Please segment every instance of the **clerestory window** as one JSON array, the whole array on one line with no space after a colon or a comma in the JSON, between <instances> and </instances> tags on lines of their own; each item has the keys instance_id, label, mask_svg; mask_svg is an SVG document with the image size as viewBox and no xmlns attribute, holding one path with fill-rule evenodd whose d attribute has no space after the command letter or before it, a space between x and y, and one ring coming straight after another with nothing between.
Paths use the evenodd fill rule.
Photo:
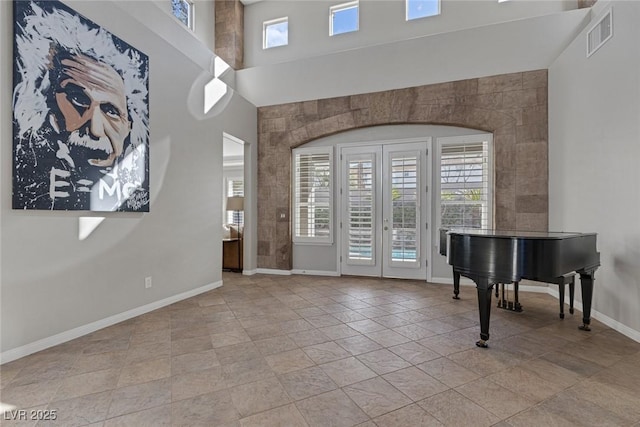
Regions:
<instances>
[{"instance_id":1,"label":"clerestory window","mask_svg":"<svg viewBox=\"0 0 640 427\"><path fill-rule=\"evenodd\" d=\"M285 17L263 22L263 49L267 49L282 46L288 45L288 17Z\"/></svg>"},{"instance_id":2,"label":"clerestory window","mask_svg":"<svg viewBox=\"0 0 640 427\"><path fill-rule=\"evenodd\" d=\"M440 0L406 0L406 21L417 19L433 16L440 15Z\"/></svg>"},{"instance_id":3,"label":"clerestory window","mask_svg":"<svg viewBox=\"0 0 640 427\"><path fill-rule=\"evenodd\" d=\"M194 9L195 7L193 2L189 0L172 0L172 12L174 16L190 29L194 31Z\"/></svg>"},{"instance_id":4,"label":"clerestory window","mask_svg":"<svg viewBox=\"0 0 640 427\"><path fill-rule=\"evenodd\" d=\"M337 5L330 7L330 36L357 31L359 28L359 2L357 1L350 2Z\"/></svg>"}]
</instances>

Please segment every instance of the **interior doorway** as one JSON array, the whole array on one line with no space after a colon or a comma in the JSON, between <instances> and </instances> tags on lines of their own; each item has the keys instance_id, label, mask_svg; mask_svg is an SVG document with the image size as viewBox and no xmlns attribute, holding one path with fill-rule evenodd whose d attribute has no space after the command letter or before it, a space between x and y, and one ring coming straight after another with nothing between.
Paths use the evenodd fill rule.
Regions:
<instances>
[{"instance_id":1,"label":"interior doorway","mask_svg":"<svg viewBox=\"0 0 640 427\"><path fill-rule=\"evenodd\" d=\"M244 141L223 132L223 189L222 193L223 199L222 204L223 210L222 214L223 224L223 259L222 266L225 271L243 272L244 262L245 185L245 148Z\"/></svg>"}]
</instances>

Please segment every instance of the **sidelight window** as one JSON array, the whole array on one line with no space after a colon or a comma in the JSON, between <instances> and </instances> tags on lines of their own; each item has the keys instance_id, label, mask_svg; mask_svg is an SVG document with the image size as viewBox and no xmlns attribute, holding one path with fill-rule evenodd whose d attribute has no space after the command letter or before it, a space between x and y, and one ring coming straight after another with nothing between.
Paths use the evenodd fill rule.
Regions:
<instances>
[{"instance_id":1,"label":"sidelight window","mask_svg":"<svg viewBox=\"0 0 640 427\"><path fill-rule=\"evenodd\" d=\"M333 151L332 147L324 147L320 148L301 148L293 151L293 210L293 241L297 243L331 243L333 234L332 225L332 199Z\"/></svg>"},{"instance_id":2,"label":"sidelight window","mask_svg":"<svg viewBox=\"0 0 640 427\"><path fill-rule=\"evenodd\" d=\"M491 170L490 153L491 146L490 138L467 137L439 138L438 147L440 174L440 225L445 228L456 227L485 228L491 228L492 222Z\"/></svg>"}]
</instances>

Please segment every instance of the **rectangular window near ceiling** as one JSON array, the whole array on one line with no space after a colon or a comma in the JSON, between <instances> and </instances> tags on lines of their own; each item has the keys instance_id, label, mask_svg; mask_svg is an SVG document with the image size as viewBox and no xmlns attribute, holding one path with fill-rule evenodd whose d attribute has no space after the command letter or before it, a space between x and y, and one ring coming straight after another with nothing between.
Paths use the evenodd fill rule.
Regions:
<instances>
[{"instance_id":1,"label":"rectangular window near ceiling","mask_svg":"<svg viewBox=\"0 0 640 427\"><path fill-rule=\"evenodd\" d=\"M332 197L333 151L332 147L322 147L320 148L300 148L293 151L293 231L293 243L332 243L333 232L332 227Z\"/></svg>"},{"instance_id":2,"label":"rectangular window near ceiling","mask_svg":"<svg viewBox=\"0 0 640 427\"><path fill-rule=\"evenodd\" d=\"M284 17L277 19L263 22L263 49L267 49L282 46L288 45L288 17Z\"/></svg>"},{"instance_id":3,"label":"rectangular window near ceiling","mask_svg":"<svg viewBox=\"0 0 640 427\"><path fill-rule=\"evenodd\" d=\"M479 228L485 229L492 227L492 202L490 148L490 142L486 140L462 141L458 138L452 138L447 142L447 138L440 138L439 143L440 190L440 226L444 228L458 227Z\"/></svg>"},{"instance_id":4,"label":"rectangular window near ceiling","mask_svg":"<svg viewBox=\"0 0 640 427\"><path fill-rule=\"evenodd\" d=\"M330 7L330 36L351 32L358 31L359 27L359 2L357 1L341 4Z\"/></svg>"},{"instance_id":5,"label":"rectangular window near ceiling","mask_svg":"<svg viewBox=\"0 0 640 427\"><path fill-rule=\"evenodd\" d=\"M240 176L235 178L228 178L226 184L226 196L229 197L238 197L236 196L244 197L244 180ZM244 224L244 211L227 211L226 220L227 224L233 224L243 226Z\"/></svg>"},{"instance_id":6,"label":"rectangular window near ceiling","mask_svg":"<svg viewBox=\"0 0 640 427\"><path fill-rule=\"evenodd\" d=\"M440 15L440 0L406 0L406 21L417 19L433 16Z\"/></svg>"},{"instance_id":7,"label":"rectangular window near ceiling","mask_svg":"<svg viewBox=\"0 0 640 427\"><path fill-rule=\"evenodd\" d=\"M175 17L179 20L186 26L192 30L194 30L194 5L192 1L188 0L172 0L172 12Z\"/></svg>"}]
</instances>

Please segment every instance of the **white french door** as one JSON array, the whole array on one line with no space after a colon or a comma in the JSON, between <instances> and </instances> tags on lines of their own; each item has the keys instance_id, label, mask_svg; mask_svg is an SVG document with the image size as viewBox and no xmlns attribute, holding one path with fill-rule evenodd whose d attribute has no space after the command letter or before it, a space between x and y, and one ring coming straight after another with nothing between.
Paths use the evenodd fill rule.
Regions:
<instances>
[{"instance_id":1,"label":"white french door","mask_svg":"<svg viewBox=\"0 0 640 427\"><path fill-rule=\"evenodd\" d=\"M428 210L427 183L427 141L404 143L392 143L341 148L341 274L398 278L427 279L427 214Z\"/></svg>"}]
</instances>

